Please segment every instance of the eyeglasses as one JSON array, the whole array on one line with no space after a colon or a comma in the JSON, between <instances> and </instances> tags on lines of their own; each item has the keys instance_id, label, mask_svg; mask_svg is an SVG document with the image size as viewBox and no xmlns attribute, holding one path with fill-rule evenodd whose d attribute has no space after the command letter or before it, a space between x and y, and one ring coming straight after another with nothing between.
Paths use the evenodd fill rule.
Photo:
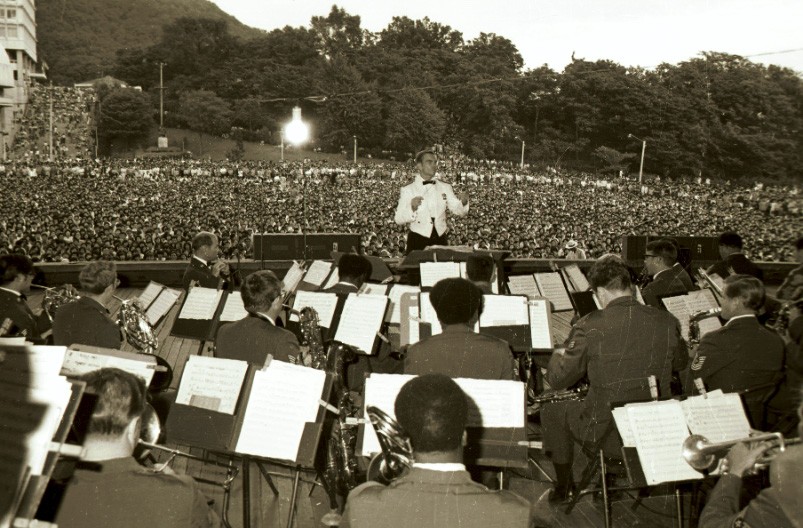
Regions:
<instances>
[{"instance_id":1,"label":"eyeglasses","mask_svg":"<svg viewBox=\"0 0 803 528\"><path fill-rule=\"evenodd\" d=\"M659 257L658 255L650 254L645 254L644 257L645 261L647 258L654 257Z\"/></svg>"}]
</instances>

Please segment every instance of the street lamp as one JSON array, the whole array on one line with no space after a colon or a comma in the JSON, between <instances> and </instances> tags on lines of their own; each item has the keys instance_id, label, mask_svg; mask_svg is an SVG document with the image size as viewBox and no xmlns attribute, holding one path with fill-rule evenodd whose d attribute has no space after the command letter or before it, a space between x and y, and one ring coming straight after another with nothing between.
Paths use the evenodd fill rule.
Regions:
<instances>
[{"instance_id":1,"label":"street lamp","mask_svg":"<svg viewBox=\"0 0 803 528\"><path fill-rule=\"evenodd\" d=\"M301 118L301 107L295 106L292 111L292 120L285 126L283 136L292 144L297 147L305 143L309 137L309 127ZM304 260L306 261L307 257L307 236L308 228L306 195L307 197L307 178L305 173L304 160L302 155L301 169L302 187L302 205L303 227Z\"/></svg>"},{"instance_id":2,"label":"street lamp","mask_svg":"<svg viewBox=\"0 0 803 528\"><path fill-rule=\"evenodd\" d=\"M644 160L646 145L646 141L632 134L628 134L628 138L632 138L642 142L642 148L640 164L639 177L639 183L642 184Z\"/></svg>"},{"instance_id":3,"label":"street lamp","mask_svg":"<svg viewBox=\"0 0 803 528\"><path fill-rule=\"evenodd\" d=\"M356 166L357 160L357 137L355 134L353 137L353 161Z\"/></svg>"},{"instance_id":4,"label":"street lamp","mask_svg":"<svg viewBox=\"0 0 803 528\"><path fill-rule=\"evenodd\" d=\"M520 166L523 170L524 164L525 142L524 140L517 136L516 135L515 139L521 141L521 157Z\"/></svg>"}]
</instances>

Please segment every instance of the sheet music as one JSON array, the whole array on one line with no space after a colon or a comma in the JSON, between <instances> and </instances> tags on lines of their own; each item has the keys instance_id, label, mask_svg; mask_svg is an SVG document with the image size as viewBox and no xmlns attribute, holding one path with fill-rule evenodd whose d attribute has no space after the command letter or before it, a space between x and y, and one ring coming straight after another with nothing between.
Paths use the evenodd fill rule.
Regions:
<instances>
[{"instance_id":1,"label":"sheet music","mask_svg":"<svg viewBox=\"0 0 803 528\"><path fill-rule=\"evenodd\" d=\"M708 289L698 290L689 292L686 296L690 314L694 314L703 311L719 308L719 305L712 291Z\"/></svg>"},{"instance_id":2,"label":"sheet music","mask_svg":"<svg viewBox=\"0 0 803 528\"><path fill-rule=\"evenodd\" d=\"M365 457L382 451L374 429L368 418L367 410L368 406L376 407L395 419L395 412L394 408L396 397L404 384L416 376L411 375L395 374L380 374L372 373L365 381L363 414L366 418L362 446L362 453Z\"/></svg>"},{"instance_id":3,"label":"sheet music","mask_svg":"<svg viewBox=\"0 0 803 528\"><path fill-rule=\"evenodd\" d=\"M750 432L750 426L745 413L740 396L735 393L724 394L720 391L712 391L706 396L691 396L681 403L687 424L692 434L704 435L710 442L723 442L747 437Z\"/></svg>"},{"instance_id":4,"label":"sheet music","mask_svg":"<svg viewBox=\"0 0 803 528\"><path fill-rule=\"evenodd\" d=\"M406 293L420 293L420 288L416 286L410 286L406 285L394 284L390 289L388 296L390 302L389 315L386 319L392 324L400 324L401 320L401 296Z\"/></svg>"},{"instance_id":5,"label":"sheet music","mask_svg":"<svg viewBox=\"0 0 803 528\"><path fill-rule=\"evenodd\" d=\"M78 349L67 349L62 366L59 374L64 376L75 377L104 368L117 368L142 378L147 386L149 386L155 373L156 359L151 356L119 351L114 351L116 355L87 350L81 350L81 345L73 345Z\"/></svg>"},{"instance_id":6,"label":"sheet music","mask_svg":"<svg viewBox=\"0 0 803 528\"><path fill-rule=\"evenodd\" d=\"M707 317L698 321L699 334L700 338L711 332L716 330L722 327L722 323L720 322L719 318L715 316L710 316L712 317Z\"/></svg>"},{"instance_id":7,"label":"sheet music","mask_svg":"<svg viewBox=\"0 0 803 528\"><path fill-rule=\"evenodd\" d=\"M66 352L66 347L37 345L24 345L6 348L2 352L3 360L0 364L0 376L5 382L17 385L24 384L34 387L47 386L54 378L58 377Z\"/></svg>"},{"instance_id":8,"label":"sheet music","mask_svg":"<svg viewBox=\"0 0 803 528\"><path fill-rule=\"evenodd\" d=\"M624 447L636 447L636 442L634 434L630 426L629 418L625 407L620 407L612 409L612 414L618 431L621 437L622 441Z\"/></svg>"},{"instance_id":9,"label":"sheet music","mask_svg":"<svg viewBox=\"0 0 803 528\"><path fill-rule=\"evenodd\" d=\"M418 321L420 317L420 312L418 304L418 299L414 299L414 301L409 304L407 318L408 316L409 337L408 344L414 344L420 341L420 325Z\"/></svg>"},{"instance_id":10,"label":"sheet music","mask_svg":"<svg viewBox=\"0 0 803 528\"><path fill-rule=\"evenodd\" d=\"M529 321L531 333L531 338L532 348L544 350L552 349L553 345L549 322L549 308L548 301L544 299L535 299L529 301Z\"/></svg>"},{"instance_id":11,"label":"sheet music","mask_svg":"<svg viewBox=\"0 0 803 528\"><path fill-rule=\"evenodd\" d=\"M379 331L383 320L388 301L387 297L381 296L349 294L344 305L334 340L341 342L354 347L360 352L371 355L376 336Z\"/></svg>"},{"instance_id":12,"label":"sheet music","mask_svg":"<svg viewBox=\"0 0 803 528\"><path fill-rule=\"evenodd\" d=\"M294 261L291 267L284 276L283 282L283 286L286 292L294 292L304 276L304 271L298 262Z\"/></svg>"},{"instance_id":13,"label":"sheet music","mask_svg":"<svg viewBox=\"0 0 803 528\"><path fill-rule=\"evenodd\" d=\"M332 268L332 263L315 259L311 264L304 277L304 282L317 286L321 286L330 273Z\"/></svg>"},{"instance_id":14,"label":"sheet music","mask_svg":"<svg viewBox=\"0 0 803 528\"><path fill-rule=\"evenodd\" d=\"M454 380L474 403L469 402L469 409L467 427L502 428L524 428L525 416L525 387L523 382L517 381L495 380L485 380L465 378L455 378Z\"/></svg>"},{"instance_id":15,"label":"sheet music","mask_svg":"<svg viewBox=\"0 0 803 528\"><path fill-rule=\"evenodd\" d=\"M546 273L538 273L534 274L535 280L540 292L540 296L547 298L553 305L553 311L564 311L573 310L573 305L559 273L557 272L550 272Z\"/></svg>"},{"instance_id":16,"label":"sheet music","mask_svg":"<svg viewBox=\"0 0 803 528\"><path fill-rule=\"evenodd\" d=\"M432 287L439 281L446 278L457 278L461 277L461 267L459 262L422 262L420 265L421 287Z\"/></svg>"},{"instance_id":17,"label":"sheet music","mask_svg":"<svg viewBox=\"0 0 803 528\"><path fill-rule=\"evenodd\" d=\"M323 371L273 360L266 369L255 372L248 403L244 416L242 426L235 449L237 453L294 461L297 456L306 423L315 422L327 374Z\"/></svg>"},{"instance_id":18,"label":"sheet music","mask_svg":"<svg viewBox=\"0 0 803 528\"><path fill-rule=\"evenodd\" d=\"M248 366L248 362L242 361L201 356L190 356L184 368L176 399L176 403L210 410L226 414L234 414Z\"/></svg>"},{"instance_id":19,"label":"sheet music","mask_svg":"<svg viewBox=\"0 0 803 528\"><path fill-rule=\"evenodd\" d=\"M379 295L386 296L388 289L388 284L382 284L370 283L366 282L360 287L359 292L360 294L373 295Z\"/></svg>"},{"instance_id":20,"label":"sheet music","mask_svg":"<svg viewBox=\"0 0 803 528\"><path fill-rule=\"evenodd\" d=\"M691 313L690 313L686 295L681 295L679 296L662 298L661 301L669 312L676 317L680 324L682 337L688 341L689 337L689 321Z\"/></svg>"},{"instance_id":21,"label":"sheet music","mask_svg":"<svg viewBox=\"0 0 803 528\"><path fill-rule=\"evenodd\" d=\"M564 271L573 285L576 291L586 291L590 289L590 284L577 264L571 264L563 268Z\"/></svg>"},{"instance_id":22,"label":"sheet music","mask_svg":"<svg viewBox=\"0 0 803 528\"><path fill-rule=\"evenodd\" d=\"M430 301L429 292L421 292L419 299L419 316L420 320L426 323L429 323L431 327L431 335L436 335L442 333L442 328L437 316L436 312Z\"/></svg>"},{"instance_id":23,"label":"sheet music","mask_svg":"<svg viewBox=\"0 0 803 528\"><path fill-rule=\"evenodd\" d=\"M336 285L340 281L339 270L336 266L332 271L322 289L326 290Z\"/></svg>"},{"instance_id":24,"label":"sheet music","mask_svg":"<svg viewBox=\"0 0 803 528\"><path fill-rule=\"evenodd\" d=\"M533 275L520 275L516 276L508 276L508 284L511 294L516 295L525 295L529 297L539 297L541 296Z\"/></svg>"},{"instance_id":25,"label":"sheet music","mask_svg":"<svg viewBox=\"0 0 803 528\"><path fill-rule=\"evenodd\" d=\"M647 483L651 485L666 482L700 479L704 476L692 468L682 457L682 444L689 434L683 411L679 402L672 400L639 404L629 404L625 406L634 436L639 457Z\"/></svg>"},{"instance_id":26,"label":"sheet music","mask_svg":"<svg viewBox=\"0 0 803 528\"><path fill-rule=\"evenodd\" d=\"M228 294L226 301L220 316L220 322L229 322L238 321L248 316L248 313L244 307L243 300L240 292L236 291Z\"/></svg>"},{"instance_id":27,"label":"sheet music","mask_svg":"<svg viewBox=\"0 0 803 528\"><path fill-rule=\"evenodd\" d=\"M165 287L162 285L153 281L151 281L146 287L140 295L139 299L143 307L147 309Z\"/></svg>"},{"instance_id":28,"label":"sheet music","mask_svg":"<svg viewBox=\"0 0 803 528\"><path fill-rule=\"evenodd\" d=\"M529 321L528 298L524 296L515 296L483 295L484 304L480 320L480 328L507 326L525 326L529 325Z\"/></svg>"},{"instance_id":29,"label":"sheet music","mask_svg":"<svg viewBox=\"0 0 803 528\"><path fill-rule=\"evenodd\" d=\"M181 311L178 317L179 319L210 320L214 317L215 312L218 306L223 292L215 289L198 287L194 287L189 289Z\"/></svg>"},{"instance_id":30,"label":"sheet music","mask_svg":"<svg viewBox=\"0 0 803 528\"><path fill-rule=\"evenodd\" d=\"M319 320L319 325L327 328L331 328L333 317L335 313L338 301L337 295L333 293L314 292L302 291L297 291L292 309L299 312L306 307L310 307L316 310ZM290 320L298 322L300 317L295 313L291 313Z\"/></svg>"},{"instance_id":31,"label":"sheet music","mask_svg":"<svg viewBox=\"0 0 803 528\"><path fill-rule=\"evenodd\" d=\"M145 315L151 325L156 325L172 308L180 296L180 292L165 287L156 298L148 307Z\"/></svg>"}]
</instances>

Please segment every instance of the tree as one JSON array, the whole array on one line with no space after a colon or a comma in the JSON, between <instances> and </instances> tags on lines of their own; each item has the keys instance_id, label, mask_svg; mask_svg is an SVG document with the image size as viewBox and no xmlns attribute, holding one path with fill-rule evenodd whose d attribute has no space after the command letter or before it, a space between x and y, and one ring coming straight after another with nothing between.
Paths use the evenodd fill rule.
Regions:
<instances>
[{"instance_id":1,"label":"tree","mask_svg":"<svg viewBox=\"0 0 803 528\"><path fill-rule=\"evenodd\" d=\"M622 153L612 148L604 146L600 146L595 149L594 154L597 157L605 164L605 169L612 172L616 175L627 167L628 161L636 157L634 153Z\"/></svg>"},{"instance_id":2,"label":"tree","mask_svg":"<svg viewBox=\"0 0 803 528\"><path fill-rule=\"evenodd\" d=\"M444 114L426 92L414 89L394 93L388 96L385 108L385 144L386 148L400 152L415 152L423 147L431 145L442 140L446 125L446 118Z\"/></svg>"},{"instance_id":3,"label":"tree","mask_svg":"<svg viewBox=\"0 0 803 528\"><path fill-rule=\"evenodd\" d=\"M313 16L311 20L311 27L316 39L316 47L320 53L328 58L332 58L340 56L349 56L362 46L364 35L360 26L361 20L358 15L350 15L343 9L333 5L328 17Z\"/></svg>"},{"instance_id":4,"label":"tree","mask_svg":"<svg viewBox=\"0 0 803 528\"><path fill-rule=\"evenodd\" d=\"M114 142L122 142L125 146L129 146L147 138L153 126L152 111L148 95L132 88L117 88L108 91L98 104L98 136L105 151Z\"/></svg>"},{"instance_id":5,"label":"tree","mask_svg":"<svg viewBox=\"0 0 803 528\"><path fill-rule=\"evenodd\" d=\"M180 116L186 123L189 128L199 132L206 132L212 134L221 134L231 129L232 121L232 113L227 102L213 92L204 90L197 90L182 94L179 99L179 108Z\"/></svg>"}]
</instances>

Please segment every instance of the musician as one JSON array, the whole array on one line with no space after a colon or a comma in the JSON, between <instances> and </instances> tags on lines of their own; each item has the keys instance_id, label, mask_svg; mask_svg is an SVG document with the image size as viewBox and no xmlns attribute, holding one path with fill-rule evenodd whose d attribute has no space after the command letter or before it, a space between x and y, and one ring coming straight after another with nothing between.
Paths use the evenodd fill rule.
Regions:
<instances>
[{"instance_id":1,"label":"musician","mask_svg":"<svg viewBox=\"0 0 803 528\"><path fill-rule=\"evenodd\" d=\"M575 443L590 444L600 439L612 421L610 404L650 398L648 377L656 376L661 396L669 396L672 371L678 371L687 365L688 357L678 321L668 312L638 303L632 296L630 272L623 261L615 256L607 256L594 263L588 275L588 281L604 307L581 318L572 329L562 349L557 349L550 358L546 380L553 389L567 389L586 377L590 388L584 401L567 401L547 404L541 412L545 451L552 460L556 474L556 485L549 498L550 502L560 502L569 498L573 487L571 470Z\"/></svg>"},{"instance_id":2,"label":"musician","mask_svg":"<svg viewBox=\"0 0 803 528\"><path fill-rule=\"evenodd\" d=\"M451 377L499 380L518 380L517 368L509 344L503 340L491 336L475 333L473 329L482 313L483 300L481 290L468 280L459 278L450 278L439 281L432 289L429 297L442 327L442 333L428 337L408 348L404 363L404 373L420 375L435 373L445 374Z\"/></svg>"},{"instance_id":3,"label":"musician","mask_svg":"<svg viewBox=\"0 0 803 528\"><path fill-rule=\"evenodd\" d=\"M60 528L102 528L109 527L122 528L147 526L153 528L215 527L221 524L192 477L176 475L172 470L156 472L139 464L132 455L140 437L141 418L146 404L146 389L143 381L134 375L115 368L105 368L86 374L87 391L97 397L84 443L83 466L79 465L66 487L55 521Z\"/></svg>"},{"instance_id":4,"label":"musician","mask_svg":"<svg viewBox=\"0 0 803 528\"><path fill-rule=\"evenodd\" d=\"M677 261L677 247L669 241L664 239L648 242L644 258L646 270L653 279L642 291L642 296L646 304L658 308L662 308L660 297L687 294L688 290L677 276L677 272L673 267Z\"/></svg>"},{"instance_id":5,"label":"musician","mask_svg":"<svg viewBox=\"0 0 803 528\"><path fill-rule=\"evenodd\" d=\"M119 349L123 342L120 328L111 318L106 305L112 300L116 288L119 284L115 263L110 261L95 261L86 265L79 274L80 298L60 307L54 316L53 327L54 344L58 346L69 346L73 344L80 344L115 349Z\"/></svg>"},{"instance_id":6,"label":"musician","mask_svg":"<svg viewBox=\"0 0 803 528\"><path fill-rule=\"evenodd\" d=\"M495 267L495 263L492 257L486 254L471 254L466 263L466 270L468 278L471 281L481 290L483 294L493 294L492 284L492 280Z\"/></svg>"},{"instance_id":7,"label":"musician","mask_svg":"<svg viewBox=\"0 0 803 528\"><path fill-rule=\"evenodd\" d=\"M698 289L691 277L679 260L677 260L672 267L675 276L684 286L687 292L694 291ZM672 238L667 239L675 248L675 251L678 259L680 255L680 247L676 240Z\"/></svg>"},{"instance_id":8,"label":"musician","mask_svg":"<svg viewBox=\"0 0 803 528\"><path fill-rule=\"evenodd\" d=\"M29 291L35 272L34 264L27 256L14 254L0 256L0 338L4 335L13 336L24 336L27 340L37 344L43 344L45 340L43 334L49 334L50 324L44 311L37 316L28 305L26 295Z\"/></svg>"},{"instance_id":9,"label":"musician","mask_svg":"<svg viewBox=\"0 0 803 528\"><path fill-rule=\"evenodd\" d=\"M219 240L215 234L208 232L200 232L192 238L193 256L182 278L182 288L188 289L192 281L197 281L199 286L216 289L224 286L224 276L228 276L230 271L227 263L219 259Z\"/></svg>"},{"instance_id":10,"label":"musician","mask_svg":"<svg viewBox=\"0 0 803 528\"><path fill-rule=\"evenodd\" d=\"M448 227L446 219L446 209L458 216L467 215L469 208L467 192L456 196L451 185L436 178L437 156L434 151L428 149L418 153L415 158L418 174L413 182L402 188L395 214L395 222L400 225L409 225L406 247L406 253L416 250L420 250L432 245L448 245Z\"/></svg>"},{"instance_id":11,"label":"musician","mask_svg":"<svg viewBox=\"0 0 803 528\"><path fill-rule=\"evenodd\" d=\"M735 392L780 381L784 362L784 342L778 334L763 327L756 317L759 310L764 303L765 291L761 281L749 275L733 275L726 279L723 293L721 317L727 321L725 326L702 337L687 377L685 389L687 393L694 393L693 379L702 378L707 391L721 389L725 392ZM775 389L770 387L743 395L748 415L754 427L762 427L764 413L762 400Z\"/></svg>"},{"instance_id":12,"label":"musician","mask_svg":"<svg viewBox=\"0 0 803 528\"><path fill-rule=\"evenodd\" d=\"M719 252L722 260L709 267L707 271L708 274L716 274L724 279L730 275L732 269L734 274L742 274L751 275L763 281L763 271L746 257L743 251L743 241L740 235L734 232L724 232L719 237Z\"/></svg>"},{"instance_id":13,"label":"musician","mask_svg":"<svg viewBox=\"0 0 803 528\"><path fill-rule=\"evenodd\" d=\"M328 293L333 293L346 295L350 293L357 293L364 283L370 278L372 271L372 263L365 257L358 254L347 253L342 255L337 265L339 282L324 291Z\"/></svg>"},{"instance_id":14,"label":"musician","mask_svg":"<svg viewBox=\"0 0 803 528\"><path fill-rule=\"evenodd\" d=\"M795 258L799 266L790 271L783 283L776 293L776 297L781 300L786 300L795 301L803 298L803 237L799 237L795 244Z\"/></svg>"},{"instance_id":15,"label":"musician","mask_svg":"<svg viewBox=\"0 0 803 528\"><path fill-rule=\"evenodd\" d=\"M800 528L803 517L803 480L800 476L803 471L803 445L790 446L772 460L770 467L770 487L765 489L744 508L740 510L740 498L743 475L749 471L767 448L763 445L748 447L742 442L732 447L725 460L725 470L710 495L699 521L699 528L771 527L776 528ZM803 435L803 404L798 409L798 416L802 419L798 424L798 436Z\"/></svg>"},{"instance_id":16,"label":"musician","mask_svg":"<svg viewBox=\"0 0 803 528\"><path fill-rule=\"evenodd\" d=\"M400 425L410 438L415 460L410 472L387 486L371 481L358 486L349 494L340 527L396 527L437 528L446 527L475 528L493 526L526 527L531 525L531 506L528 501L509 491L492 491L472 480L463 463L462 447L465 436L468 408L467 397L454 381L444 375L430 374L412 379L403 386L396 399L395 414Z\"/></svg>"},{"instance_id":17,"label":"musician","mask_svg":"<svg viewBox=\"0 0 803 528\"><path fill-rule=\"evenodd\" d=\"M262 270L253 273L244 280L241 289L242 300L248 315L239 321L220 326L215 343L215 357L247 361L261 368L265 365L269 355L276 360L302 365L303 359L297 338L292 332L276 326L276 318L282 311L282 283L272 271Z\"/></svg>"}]
</instances>

